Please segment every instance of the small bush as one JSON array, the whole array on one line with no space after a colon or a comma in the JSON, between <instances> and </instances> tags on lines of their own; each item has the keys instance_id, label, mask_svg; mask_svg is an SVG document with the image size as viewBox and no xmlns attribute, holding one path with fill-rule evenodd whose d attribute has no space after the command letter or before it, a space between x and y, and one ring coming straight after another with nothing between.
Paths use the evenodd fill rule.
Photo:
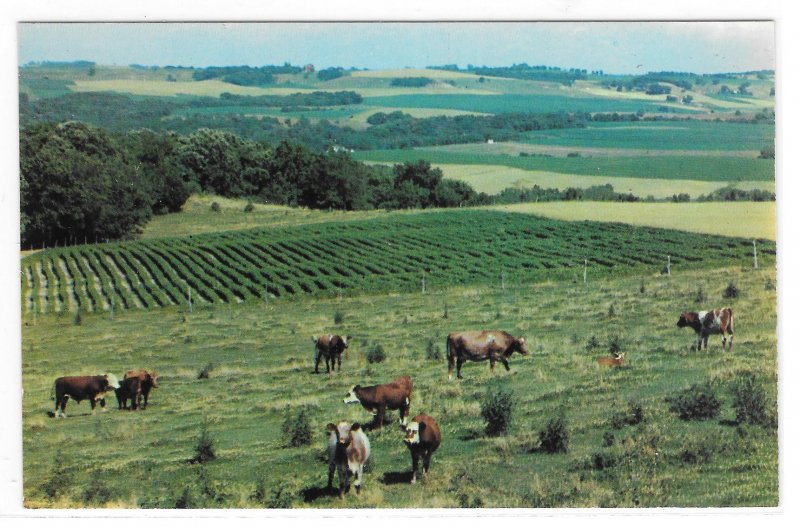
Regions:
<instances>
[{"instance_id":1,"label":"small bush","mask_svg":"<svg viewBox=\"0 0 800 528\"><path fill-rule=\"evenodd\" d=\"M211 371L214 369L215 365L211 362L209 362L203 367L198 371L198 375L197 378L200 379L208 379Z\"/></svg>"},{"instance_id":2,"label":"small bush","mask_svg":"<svg viewBox=\"0 0 800 528\"><path fill-rule=\"evenodd\" d=\"M619 354L622 348L621 343L621 339L616 335L609 338L608 351L615 356Z\"/></svg>"},{"instance_id":3,"label":"small bush","mask_svg":"<svg viewBox=\"0 0 800 528\"><path fill-rule=\"evenodd\" d=\"M703 464L709 462L714 454L714 450L709 444L708 440L701 440L699 441L693 441L683 448L679 454L679 457L682 462L692 464Z\"/></svg>"},{"instance_id":4,"label":"small bush","mask_svg":"<svg viewBox=\"0 0 800 528\"><path fill-rule=\"evenodd\" d=\"M740 294L740 291L736 285L731 281L726 288L723 293L723 297L727 299L738 298Z\"/></svg>"},{"instance_id":5,"label":"small bush","mask_svg":"<svg viewBox=\"0 0 800 528\"><path fill-rule=\"evenodd\" d=\"M715 394L713 389L709 383L702 384L696 384L674 396L666 398L667 403L669 403L669 410L677 414L682 420L705 420L714 418L720 414L721 402Z\"/></svg>"},{"instance_id":6,"label":"small bush","mask_svg":"<svg viewBox=\"0 0 800 528\"><path fill-rule=\"evenodd\" d=\"M106 484L108 477L104 476L102 472L95 470L90 474L88 486L83 491L83 501L89 504L99 505L107 503L113 498L110 490Z\"/></svg>"},{"instance_id":7,"label":"small bush","mask_svg":"<svg viewBox=\"0 0 800 528\"><path fill-rule=\"evenodd\" d=\"M753 425L769 425L771 421L767 409L766 392L762 384L759 383L754 373L749 371L738 372L732 384L731 393L733 400L732 404L736 414L736 422L739 424L745 423Z\"/></svg>"},{"instance_id":8,"label":"small bush","mask_svg":"<svg viewBox=\"0 0 800 528\"><path fill-rule=\"evenodd\" d=\"M481 415L486 422L485 431L488 436L500 436L506 433L512 422L514 402L512 393L499 387L490 387L481 403Z\"/></svg>"},{"instance_id":9,"label":"small bush","mask_svg":"<svg viewBox=\"0 0 800 528\"><path fill-rule=\"evenodd\" d=\"M274 489L270 493L266 501L266 507L272 509L287 509L292 507L292 502L297 495L297 491L293 484L283 481L278 483Z\"/></svg>"},{"instance_id":10,"label":"small bush","mask_svg":"<svg viewBox=\"0 0 800 528\"><path fill-rule=\"evenodd\" d=\"M586 346L587 351L591 352L592 351L600 347L600 345L599 341L596 336L592 335L589 339Z\"/></svg>"},{"instance_id":11,"label":"small bush","mask_svg":"<svg viewBox=\"0 0 800 528\"><path fill-rule=\"evenodd\" d=\"M426 359L431 360L438 361L442 359L442 353L441 348L439 344L435 343L433 339L429 339L426 349Z\"/></svg>"},{"instance_id":12,"label":"small bush","mask_svg":"<svg viewBox=\"0 0 800 528\"><path fill-rule=\"evenodd\" d=\"M46 497L50 499L54 499L59 496L65 491L69 489L72 483L72 477L67 464L60 450L55 452L53 467L49 472L49 477L43 484L42 489Z\"/></svg>"},{"instance_id":13,"label":"small bush","mask_svg":"<svg viewBox=\"0 0 800 528\"><path fill-rule=\"evenodd\" d=\"M309 422L307 408L302 407L293 412L287 407L286 415L283 424L282 430L284 435L288 436L288 447L297 447L311 444L312 436L311 426Z\"/></svg>"},{"instance_id":14,"label":"small bush","mask_svg":"<svg viewBox=\"0 0 800 528\"><path fill-rule=\"evenodd\" d=\"M548 453L567 453L569 444L569 435L567 427L566 416L562 413L560 415L548 421L544 429L539 432L540 449Z\"/></svg>"},{"instance_id":15,"label":"small bush","mask_svg":"<svg viewBox=\"0 0 800 528\"><path fill-rule=\"evenodd\" d=\"M630 401L626 410L613 414L610 420L610 425L615 429L620 429L626 425L637 425L645 420L642 406L639 402Z\"/></svg>"},{"instance_id":16,"label":"small bush","mask_svg":"<svg viewBox=\"0 0 800 528\"><path fill-rule=\"evenodd\" d=\"M771 279L767 279L764 286L765 291L773 291L775 290L775 286Z\"/></svg>"},{"instance_id":17,"label":"small bush","mask_svg":"<svg viewBox=\"0 0 800 528\"><path fill-rule=\"evenodd\" d=\"M608 312L608 317L614 317L616 314L616 312L614 304L613 303L609 305Z\"/></svg>"},{"instance_id":18,"label":"small bush","mask_svg":"<svg viewBox=\"0 0 800 528\"><path fill-rule=\"evenodd\" d=\"M212 202L210 208L212 212L218 213L221 211L221 207L219 203L215 201L216 202Z\"/></svg>"},{"instance_id":19,"label":"small bush","mask_svg":"<svg viewBox=\"0 0 800 528\"><path fill-rule=\"evenodd\" d=\"M376 343L367 351L366 356L367 362L371 364L383 362L385 359L385 355L384 350L381 344Z\"/></svg>"},{"instance_id":20,"label":"small bush","mask_svg":"<svg viewBox=\"0 0 800 528\"><path fill-rule=\"evenodd\" d=\"M640 283L639 289L639 293L641 294L645 294L646 292L644 280L642 279Z\"/></svg>"},{"instance_id":21,"label":"small bush","mask_svg":"<svg viewBox=\"0 0 800 528\"><path fill-rule=\"evenodd\" d=\"M82 318L80 308L78 308L74 317L74 325L78 326L82 324Z\"/></svg>"},{"instance_id":22,"label":"small bush","mask_svg":"<svg viewBox=\"0 0 800 528\"><path fill-rule=\"evenodd\" d=\"M248 201L244 208L244 212L247 213L249 213L253 211L254 209L254 205L252 201Z\"/></svg>"},{"instance_id":23,"label":"small bush","mask_svg":"<svg viewBox=\"0 0 800 528\"><path fill-rule=\"evenodd\" d=\"M695 296L695 303L703 303L707 301L707 295L704 290L702 286L699 286Z\"/></svg>"},{"instance_id":24,"label":"small bush","mask_svg":"<svg viewBox=\"0 0 800 528\"><path fill-rule=\"evenodd\" d=\"M334 319L334 324L339 325L343 323L345 317L344 313L338 310L334 313L333 321Z\"/></svg>"},{"instance_id":25,"label":"small bush","mask_svg":"<svg viewBox=\"0 0 800 528\"><path fill-rule=\"evenodd\" d=\"M599 470L603 470L611 468L617 465L617 458L613 454L606 452L597 452L592 455L589 465L589 469Z\"/></svg>"},{"instance_id":26,"label":"small bush","mask_svg":"<svg viewBox=\"0 0 800 528\"><path fill-rule=\"evenodd\" d=\"M210 435L206 424L204 424L196 447L196 455L190 462L202 463L200 464L216 459L213 440Z\"/></svg>"},{"instance_id":27,"label":"small bush","mask_svg":"<svg viewBox=\"0 0 800 528\"><path fill-rule=\"evenodd\" d=\"M446 301L444 304L444 308L443 319L448 319L449 316L448 311L448 304Z\"/></svg>"},{"instance_id":28,"label":"small bush","mask_svg":"<svg viewBox=\"0 0 800 528\"><path fill-rule=\"evenodd\" d=\"M605 431L603 435L603 447L609 447L613 446L615 442L615 438L614 434L609 431Z\"/></svg>"}]
</instances>

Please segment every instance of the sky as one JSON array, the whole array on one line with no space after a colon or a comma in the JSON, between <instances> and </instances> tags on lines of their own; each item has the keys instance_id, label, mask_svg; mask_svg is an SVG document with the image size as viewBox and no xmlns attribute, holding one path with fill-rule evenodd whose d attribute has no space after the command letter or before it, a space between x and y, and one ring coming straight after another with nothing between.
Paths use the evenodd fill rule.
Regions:
<instances>
[{"instance_id":1,"label":"sky","mask_svg":"<svg viewBox=\"0 0 800 528\"><path fill-rule=\"evenodd\" d=\"M181 65L185 66L295 64L313 63L317 69L335 66L375 69L414 67L448 64L487 66L506 66L518 63L598 70L614 74L645 73L649 71L680 71L698 73L730 72L775 69L775 28L773 22L517 22L293 23L18 23L19 62L89 60L101 64Z\"/></svg>"}]
</instances>

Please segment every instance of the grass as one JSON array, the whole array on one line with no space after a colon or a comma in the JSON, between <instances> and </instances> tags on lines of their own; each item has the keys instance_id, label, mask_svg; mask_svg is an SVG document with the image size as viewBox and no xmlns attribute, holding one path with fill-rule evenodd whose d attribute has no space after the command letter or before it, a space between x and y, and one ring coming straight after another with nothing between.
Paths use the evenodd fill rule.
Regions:
<instances>
[{"instance_id":1,"label":"grass","mask_svg":"<svg viewBox=\"0 0 800 528\"><path fill-rule=\"evenodd\" d=\"M552 202L550 203L534 203L492 207L492 209L513 212L523 212L562 220L575 221L588 220L606 222L619 222L632 225L656 227L669 227L683 231L748 238L759 238L776 240L776 202L722 202L700 203L642 203L584 202Z\"/></svg>"},{"instance_id":2,"label":"grass","mask_svg":"<svg viewBox=\"0 0 800 528\"><path fill-rule=\"evenodd\" d=\"M729 268L712 273L674 270L671 277L654 275L577 283L516 284L506 290L471 287L417 294L296 299L270 305L215 306L186 313L179 308L119 313L112 322L104 315L86 314L80 327L63 317L42 316L35 326L22 327L23 461L25 507L81 508L90 496L101 507L171 507L187 498L196 507L264 507L256 497L286 491L291 507L356 508L458 507L464 505L491 507L777 506L778 496L777 435L763 428L750 428L738 436L731 404L724 403L719 421L683 422L669 412L664 398L707 378L726 385L740 369L754 370L769 378L768 397L774 405L776 374L776 292L764 290L765 280L775 280L774 270ZM384 382L406 373L415 380L411 416L424 411L439 421L444 440L423 483L406 484L411 461L396 424L369 433L374 458L361 495L350 494L343 500L326 495L325 423L342 419L365 422L371 416L360 407L342 405L341 398L353 384ZM133 367L156 368L161 376L146 411L88 414L88 404L69 402L66 421L47 417L53 378L66 374L121 373ZM530 357L512 356L510 373L490 373L487 364L467 363L464 381L447 382L445 361L431 362L424 353L427 339L442 343L448 331L464 328L503 328L529 339ZM714 339L705 353L689 352L692 336L677 329L671 316L691 307L697 284L705 284L710 304L720 304L727 278L735 280L744 294L731 302L738 319L735 351L723 353ZM495 382L515 394L514 423L506 437L485 437L478 400ZM354 336L340 374L314 376L311 334L345 331ZM627 366L616 370L599 369L593 353L586 352L587 318L599 321L599 340L624 329ZM537 433L563 411L569 431L569 451L563 455L536 451ZM307 408L312 445L290 448L280 430L288 409ZM614 431L614 446L602 448L611 417L628 401L640 402L648 420ZM204 426L213 441L216 461L189 465ZM617 457L617 464L604 470L584 469L584 462L605 448ZM712 456L701 468L681 460L681 453L700 442ZM56 464L70 484L52 499L47 493ZM373 342L386 345L386 361L369 365L364 354ZM105 479L105 489L93 490L91 481L97 474L126 474L126 478ZM337 309L349 314L343 328L333 328L330 315ZM208 379L197 380L197 369L212 361L216 366ZM606 315L612 299L620 316ZM448 300L448 320L441 319L444 300ZM639 293L640 280L647 281L647 294Z\"/></svg>"}]
</instances>

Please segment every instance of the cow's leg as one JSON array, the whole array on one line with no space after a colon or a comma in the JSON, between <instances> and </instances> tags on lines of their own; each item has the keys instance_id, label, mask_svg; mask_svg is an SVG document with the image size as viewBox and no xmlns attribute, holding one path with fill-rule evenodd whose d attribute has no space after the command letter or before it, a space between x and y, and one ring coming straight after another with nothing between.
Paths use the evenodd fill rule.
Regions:
<instances>
[{"instance_id":1,"label":"cow's leg","mask_svg":"<svg viewBox=\"0 0 800 528\"><path fill-rule=\"evenodd\" d=\"M144 394L143 392L143 401L142 410L146 409L148 403L148 399L149 393L145 392Z\"/></svg>"},{"instance_id":2,"label":"cow's leg","mask_svg":"<svg viewBox=\"0 0 800 528\"><path fill-rule=\"evenodd\" d=\"M496 357L495 356L490 354L489 358L490 366L490 370L493 374L494 370L496 361Z\"/></svg>"},{"instance_id":3,"label":"cow's leg","mask_svg":"<svg viewBox=\"0 0 800 528\"><path fill-rule=\"evenodd\" d=\"M423 474L427 474L429 470L431 458L432 456L432 451L428 450L426 450L424 454L423 461Z\"/></svg>"},{"instance_id":4,"label":"cow's leg","mask_svg":"<svg viewBox=\"0 0 800 528\"><path fill-rule=\"evenodd\" d=\"M92 415L95 415L96 410L97 400L94 398L96 397L90 397L89 399L91 407Z\"/></svg>"},{"instance_id":5,"label":"cow's leg","mask_svg":"<svg viewBox=\"0 0 800 528\"><path fill-rule=\"evenodd\" d=\"M315 373L319 373L319 366L321 358L321 354L319 350L316 351L315 364Z\"/></svg>"},{"instance_id":6,"label":"cow's leg","mask_svg":"<svg viewBox=\"0 0 800 528\"><path fill-rule=\"evenodd\" d=\"M339 480L339 495L342 499L349 488L349 468L346 461L337 465L338 474Z\"/></svg>"},{"instance_id":7,"label":"cow's leg","mask_svg":"<svg viewBox=\"0 0 800 528\"><path fill-rule=\"evenodd\" d=\"M328 471L328 476L327 489L332 489L333 478L336 467L335 463L330 461Z\"/></svg>"},{"instance_id":8,"label":"cow's leg","mask_svg":"<svg viewBox=\"0 0 800 528\"><path fill-rule=\"evenodd\" d=\"M728 348L729 351L732 351L733 341L734 337L732 331L729 335Z\"/></svg>"},{"instance_id":9,"label":"cow's leg","mask_svg":"<svg viewBox=\"0 0 800 528\"><path fill-rule=\"evenodd\" d=\"M412 459L412 473L411 484L415 483L417 479L417 475L419 468L419 454L415 451L411 451Z\"/></svg>"},{"instance_id":10,"label":"cow's leg","mask_svg":"<svg viewBox=\"0 0 800 528\"><path fill-rule=\"evenodd\" d=\"M409 413L410 406L410 402L408 398L406 398L404 404L400 408L400 423L402 426L406 426Z\"/></svg>"},{"instance_id":11,"label":"cow's leg","mask_svg":"<svg viewBox=\"0 0 800 528\"><path fill-rule=\"evenodd\" d=\"M452 375L455 365L455 359L454 357L449 355L447 359L448 361L448 379L452 381Z\"/></svg>"},{"instance_id":12,"label":"cow's leg","mask_svg":"<svg viewBox=\"0 0 800 528\"><path fill-rule=\"evenodd\" d=\"M57 397L55 405L56 412L54 417L58 418L59 417L66 418L65 409L66 404L69 396L65 395L61 395Z\"/></svg>"},{"instance_id":13,"label":"cow's leg","mask_svg":"<svg viewBox=\"0 0 800 528\"><path fill-rule=\"evenodd\" d=\"M463 377L461 374L461 369L464 362L464 360L460 358L458 358L456 366L457 374L457 378L459 379L463 379Z\"/></svg>"},{"instance_id":14,"label":"cow's leg","mask_svg":"<svg viewBox=\"0 0 800 528\"><path fill-rule=\"evenodd\" d=\"M362 483L364 467L363 462L356 471L354 476L356 477L355 484L355 489L357 494L360 494Z\"/></svg>"},{"instance_id":15,"label":"cow's leg","mask_svg":"<svg viewBox=\"0 0 800 528\"><path fill-rule=\"evenodd\" d=\"M703 337L703 349L707 351L708 345L709 334L705 334Z\"/></svg>"},{"instance_id":16,"label":"cow's leg","mask_svg":"<svg viewBox=\"0 0 800 528\"><path fill-rule=\"evenodd\" d=\"M342 355L341 353L337 356L338 370L340 373L341 371L341 367Z\"/></svg>"},{"instance_id":17,"label":"cow's leg","mask_svg":"<svg viewBox=\"0 0 800 528\"><path fill-rule=\"evenodd\" d=\"M326 373L330 374L330 361L331 359L329 355L326 355L325 358L326 369Z\"/></svg>"},{"instance_id":18,"label":"cow's leg","mask_svg":"<svg viewBox=\"0 0 800 528\"><path fill-rule=\"evenodd\" d=\"M501 357L499 358L504 367L505 367L506 371L510 371L510 367L507 358Z\"/></svg>"},{"instance_id":19,"label":"cow's leg","mask_svg":"<svg viewBox=\"0 0 800 528\"><path fill-rule=\"evenodd\" d=\"M99 400L102 412L107 412L105 396Z\"/></svg>"}]
</instances>

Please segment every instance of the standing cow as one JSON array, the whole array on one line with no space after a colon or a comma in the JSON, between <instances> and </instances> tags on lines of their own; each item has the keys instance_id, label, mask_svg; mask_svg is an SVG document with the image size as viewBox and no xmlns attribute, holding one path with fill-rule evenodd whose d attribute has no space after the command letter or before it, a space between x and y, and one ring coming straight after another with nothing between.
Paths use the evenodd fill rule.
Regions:
<instances>
[{"instance_id":1,"label":"standing cow","mask_svg":"<svg viewBox=\"0 0 800 528\"><path fill-rule=\"evenodd\" d=\"M726 342L728 343L728 351L732 350L734 329L733 331L733 316L731 307L720 308L707 311L693 312L685 312L680 315L677 325L679 328L690 327L696 332L697 337L694 347L697 351L701 351L701 344L707 350L708 337L712 334L722 334L722 349L725 350ZM730 338L729 342L726 340L728 335Z\"/></svg>"},{"instance_id":2,"label":"standing cow","mask_svg":"<svg viewBox=\"0 0 800 528\"><path fill-rule=\"evenodd\" d=\"M413 418L407 426L404 441L406 445L409 449L412 457L412 484L416 482L419 469L419 461L421 457L423 461L423 475L428 473L433 452L437 450L441 442L441 434L437 423L433 418L424 413L421 413Z\"/></svg>"},{"instance_id":3,"label":"standing cow","mask_svg":"<svg viewBox=\"0 0 800 528\"><path fill-rule=\"evenodd\" d=\"M341 336L334 334L329 334L311 338L315 345L315 373L319 373L319 365L322 357L325 356L326 372L330 373L332 367L335 372L338 361L338 370L341 371L341 359L344 352L348 347L351 336Z\"/></svg>"},{"instance_id":4,"label":"standing cow","mask_svg":"<svg viewBox=\"0 0 800 528\"><path fill-rule=\"evenodd\" d=\"M54 383L55 409L54 417L66 418L65 408L69 397L79 402L88 398L90 402L93 415L98 401L105 412L105 393L120 388L118 380L112 373L104 375L63 377L57 378Z\"/></svg>"},{"instance_id":5,"label":"standing cow","mask_svg":"<svg viewBox=\"0 0 800 528\"><path fill-rule=\"evenodd\" d=\"M355 484L356 492L359 493L363 482L364 467L371 454L370 441L358 423L339 422L338 426L332 423L327 424L329 465L328 478L328 489L332 488L334 470L338 470L339 488L339 496L342 497L349 490L351 473L356 477Z\"/></svg>"},{"instance_id":6,"label":"standing cow","mask_svg":"<svg viewBox=\"0 0 800 528\"><path fill-rule=\"evenodd\" d=\"M125 373L120 387L115 391L117 398L119 409L127 408L127 400L131 398L131 407L134 411L139 407L146 410L150 391L154 388L158 388L158 373L154 370L150 373L143 369L130 370Z\"/></svg>"},{"instance_id":7,"label":"standing cow","mask_svg":"<svg viewBox=\"0 0 800 528\"><path fill-rule=\"evenodd\" d=\"M448 360L448 376L451 380L454 365L457 371L457 377L461 379L461 367L465 361L490 361L490 368L493 372L496 361L500 361L508 372L510 370L508 359L514 351L524 355L529 354L524 337L515 337L505 331L467 331L465 332L453 332L448 335L446 345Z\"/></svg>"},{"instance_id":8,"label":"standing cow","mask_svg":"<svg viewBox=\"0 0 800 528\"><path fill-rule=\"evenodd\" d=\"M383 425L386 409L400 411L400 424L405 425L408 417L413 387L411 379L407 376L402 376L387 384L363 387L359 385L354 386L343 401L347 404L354 403L360 403L367 410L376 415L374 422L380 429Z\"/></svg>"}]
</instances>

